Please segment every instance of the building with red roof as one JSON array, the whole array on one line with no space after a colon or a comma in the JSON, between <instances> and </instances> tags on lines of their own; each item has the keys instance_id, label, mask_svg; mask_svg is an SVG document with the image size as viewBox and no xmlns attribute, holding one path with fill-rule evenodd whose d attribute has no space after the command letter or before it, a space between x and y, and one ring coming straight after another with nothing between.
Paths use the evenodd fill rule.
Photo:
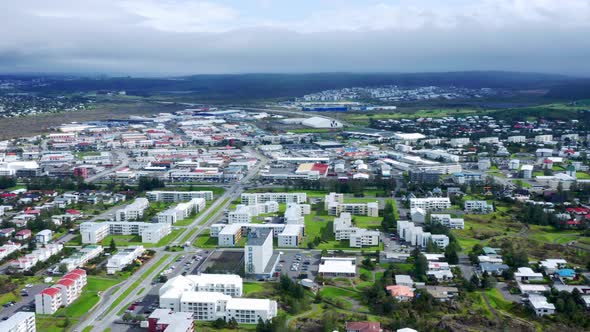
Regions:
<instances>
[{"instance_id":1,"label":"building with red roof","mask_svg":"<svg viewBox=\"0 0 590 332\"><path fill-rule=\"evenodd\" d=\"M56 287L51 287L42 291L35 296L35 312L38 314L45 314L49 315L55 313L62 305L62 293L60 289Z\"/></svg>"},{"instance_id":2,"label":"building with red roof","mask_svg":"<svg viewBox=\"0 0 590 332\"><path fill-rule=\"evenodd\" d=\"M382 330L379 322L347 322L346 325L346 332L381 332Z\"/></svg>"},{"instance_id":3,"label":"building with red roof","mask_svg":"<svg viewBox=\"0 0 590 332\"><path fill-rule=\"evenodd\" d=\"M25 229L18 231L15 235L15 239L20 240L25 240L31 238L32 234L31 230L27 229Z\"/></svg>"}]
</instances>

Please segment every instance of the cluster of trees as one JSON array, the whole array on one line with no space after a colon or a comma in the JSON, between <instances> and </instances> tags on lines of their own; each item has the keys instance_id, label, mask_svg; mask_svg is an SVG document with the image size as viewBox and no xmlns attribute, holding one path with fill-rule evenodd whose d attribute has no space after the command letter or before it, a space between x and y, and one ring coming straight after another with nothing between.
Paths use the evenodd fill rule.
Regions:
<instances>
[{"instance_id":1,"label":"cluster of trees","mask_svg":"<svg viewBox=\"0 0 590 332\"><path fill-rule=\"evenodd\" d=\"M95 184L87 183L80 179L64 178L52 178L44 176L46 177L31 178L26 181L26 187L30 190L71 190L75 191L94 190L98 188Z\"/></svg>"},{"instance_id":2,"label":"cluster of trees","mask_svg":"<svg viewBox=\"0 0 590 332\"><path fill-rule=\"evenodd\" d=\"M317 181L305 180L289 180L285 182L285 189L310 190L315 190L342 193L350 193L358 197L363 197L364 193L367 188L375 188L383 191L383 196L388 196L396 187L396 183L394 179L384 179L377 177L372 180L359 180L339 181L335 179L323 178Z\"/></svg>"},{"instance_id":3,"label":"cluster of trees","mask_svg":"<svg viewBox=\"0 0 590 332\"><path fill-rule=\"evenodd\" d=\"M395 230L397 226L396 225L396 220L393 203L389 201L385 204L385 207L383 213L383 218L381 226L384 231L390 232Z\"/></svg>"},{"instance_id":4,"label":"cluster of trees","mask_svg":"<svg viewBox=\"0 0 590 332\"><path fill-rule=\"evenodd\" d=\"M545 294L549 302L554 303L556 311L555 319L566 324L575 326L586 330L590 329L590 315L587 314L585 304L580 291L576 288L571 293L565 292L558 292L555 288Z\"/></svg>"},{"instance_id":5,"label":"cluster of trees","mask_svg":"<svg viewBox=\"0 0 590 332\"><path fill-rule=\"evenodd\" d=\"M444 254L446 259L448 263L454 265L459 263L459 258L458 254L462 248L461 248L458 241L454 235L449 228L439 223L430 223L430 222L425 225L424 230L433 234L442 234L446 235L449 239L449 244L444 250ZM437 253L443 251L435 244L431 241L427 242L426 252L431 253Z\"/></svg>"},{"instance_id":6,"label":"cluster of trees","mask_svg":"<svg viewBox=\"0 0 590 332\"><path fill-rule=\"evenodd\" d=\"M497 282L496 278L489 274L486 270L482 275L480 279L476 274L473 274L470 280L463 285L467 291L474 291L477 289L490 289L494 288Z\"/></svg>"},{"instance_id":7,"label":"cluster of trees","mask_svg":"<svg viewBox=\"0 0 590 332\"><path fill-rule=\"evenodd\" d=\"M299 284L295 282L290 278L286 275L281 275L281 277L278 285L278 289L281 300L280 302L286 305L286 311L290 314L296 314L307 309L309 306L309 302L306 298L304 288Z\"/></svg>"},{"instance_id":8,"label":"cluster of trees","mask_svg":"<svg viewBox=\"0 0 590 332\"><path fill-rule=\"evenodd\" d=\"M236 329L238 326L236 319L232 317L229 321L228 321L223 320L225 319L219 318L212 323L212 325L214 328L219 330L224 329Z\"/></svg>"},{"instance_id":9,"label":"cluster of trees","mask_svg":"<svg viewBox=\"0 0 590 332\"><path fill-rule=\"evenodd\" d=\"M149 177L141 176L138 181L138 190L141 191L147 191L156 189L161 188L165 186L164 181L154 177Z\"/></svg>"},{"instance_id":10,"label":"cluster of trees","mask_svg":"<svg viewBox=\"0 0 590 332\"><path fill-rule=\"evenodd\" d=\"M0 178L0 189L5 189L10 188L16 186L16 181L14 177L11 177L3 176L1 177Z\"/></svg>"},{"instance_id":11,"label":"cluster of trees","mask_svg":"<svg viewBox=\"0 0 590 332\"><path fill-rule=\"evenodd\" d=\"M315 237L313 240L308 242L308 248L311 249L316 247L322 242L330 241L332 239L333 235L333 223L329 221L321 230L320 235Z\"/></svg>"}]
</instances>

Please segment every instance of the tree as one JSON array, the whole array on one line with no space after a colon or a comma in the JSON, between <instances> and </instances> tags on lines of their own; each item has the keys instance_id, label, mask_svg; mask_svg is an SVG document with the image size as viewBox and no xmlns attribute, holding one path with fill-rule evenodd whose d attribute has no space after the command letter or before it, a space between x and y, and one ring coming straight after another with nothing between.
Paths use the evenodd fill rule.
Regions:
<instances>
[{"instance_id":1,"label":"tree","mask_svg":"<svg viewBox=\"0 0 590 332\"><path fill-rule=\"evenodd\" d=\"M35 250L36 248L37 250L37 246L35 241L33 240L31 240L28 245L28 249L31 251Z\"/></svg>"},{"instance_id":2,"label":"tree","mask_svg":"<svg viewBox=\"0 0 590 332\"><path fill-rule=\"evenodd\" d=\"M219 318L212 323L214 324L212 324L215 329L222 329L226 327L226 321L221 318Z\"/></svg>"},{"instance_id":3,"label":"tree","mask_svg":"<svg viewBox=\"0 0 590 332\"><path fill-rule=\"evenodd\" d=\"M109 248L110 252L115 252L117 249L116 243L114 239L115 238L111 238L110 245L109 243Z\"/></svg>"},{"instance_id":4,"label":"tree","mask_svg":"<svg viewBox=\"0 0 590 332\"><path fill-rule=\"evenodd\" d=\"M64 263L63 263L59 265L58 269L61 274L64 274L68 272L68 268L66 264Z\"/></svg>"},{"instance_id":5,"label":"tree","mask_svg":"<svg viewBox=\"0 0 590 332\"><path fill-rule=\"evenodd\" d=\"M421 279L425 279L426 274L428 267L428 262L425 256L417 249L415 249L413 254L414 258L414 273L415 277Z\"/></svg>"}]
</instances>

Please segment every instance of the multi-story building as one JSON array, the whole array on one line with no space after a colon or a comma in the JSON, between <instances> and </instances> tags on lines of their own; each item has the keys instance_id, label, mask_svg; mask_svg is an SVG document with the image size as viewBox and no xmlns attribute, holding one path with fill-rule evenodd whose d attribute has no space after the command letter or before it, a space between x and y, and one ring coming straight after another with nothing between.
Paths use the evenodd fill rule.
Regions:
<instances>
[{"instance_id":1,"label":"multi-story building","mask_svg":"<svg viewBox=\"0 0 590 332\"><path fill-rule=\"evenodd\" d=\"M35 296L35 312L38 314L45 314L50 315L54 313L61 307L62 303L62 293L60 289L56 287L51 287L45 289Z\"/></svg>"},{"instance_id":2,"label":"multi-story building","mask_svg":"<svg viewBox=\"0 0 590 332\"><path fill-rule=\"evenodd\" d=\"M255 299L233 298L226 303L226 312L224 316L227 320L235 319L240 324L256 324L261 319L264 321L269 321L276 317L278 305L276 301L265 299Z\"/></svg>"},{"instance_id":3,"label":"multi-story building","mask_svg":"<svg viewBox=\"0 0 590 332\"><path fill-rule=\"evenodd\" d=\"M344 212L349 213L353 215L364 215L374 217L378 217L379 206L377 202L361 203L344 203L343 201L344 199L343 194L331 193L325 196L324 207L327 211L329 215L339 215Z\"/></svg>"},{"instance_id":4,"label":"multi-story building","mask_svg":"<svg viewBox=\"0 0 590 332\"><path fill-rule=\"evenodd\" d=\"M462 218L452 218L450 214L432 214L430 217L430 221L433 223L438 223L442 224L442 225L452 229L464 229L464 219Z\"/></svg>"},{"instance_id":5,"label":"multi-story building","mask_svg":"<svg viewBox=\"0 0 590 332\"><path fill-rule=\"evenodd\" d=\"M270 201L275 201L281 204L292 203L296 203L301 204L307 202L307 197L306 193L276 193L271 192L267 193L243 193L241 196L241 200L242 204L249 205L253 205L263 203Z\"/></svg>"},{"instance_id":6,"label":"multi-story building","mask_svg":"<svg viewBox=\"0 0 590 332\"><path fill-rule=\"evenodd\" d=\"M283 230L278 236L278 247L297 247L301 244L302 238L304 234L304 226L299 224L287 224Z\"/></svg>"},{"instance_id":7,"label":"multi-story building","mask_svg":"<svg viewBox=\"0 0 590 332\"><path fill-rule=\"evenodd\" d=\"M101 223L91 222L85 222L80 225L80 232L82 239L82 243L96 243L100 242L109 235L138 235L142 237L142 242L147 243L158 243L162 238L171 233L171 225L167 223L128 222L105 222Z\"/></svg>"},{"instance_id":8,"label":"multi-story building","mask_svg":"<svg viewBox=\"0 0 590 332\"><path fill-rule=\"evenodd\" d=\"M46 229L38 232L35 236L35 241L38 243L42 244L46 244L50 242L52 237L52 231L48 229Z\"/></svg>"},{"instance_id":9,"label":"multi-story building","mask_svg":"<svg viewBox=\"0 0 590 332\"><path fill-rule=\"evenodd\" d=\"M492 213L494 210L494 206L486 201L480 200L469 200L464 202L464 208L465 212L470 213L476 213L485 214Z\"/></svg>"},{"instance_id":10,"label":"multi-story building","mask_svg":"<svg viewBox=\"0 0 590 332\"><path fill-rule=\"evenodd\" d=\"M81 249L77 252L73 254L69 257L61 260L59 264L65 264L68 270L71 271L79 267L82 267L90 261L95 258L101 255L104 250L102 246L98 245L90 245Z\"/></svg>"},{"instance_id":11,"label":"multi-story building","mask_svg":"<svg viewBox=\"0 0 590 332\"><path fill-rule=\"evenodd\" d=\"M230 297L242 297L243 285L242 279L238 275L214 274L202 274L198 275L177 276L167 281L159 290L160 302L161 307L176 311L182 311L180 301L182 294L189 292L209 292L220 293Z\"/></svg>"},{"instance_id":12,"label":"multi-story building","mask_svg":"<svg viewBox=\"0 0 590 332\"><path fill-rule=\"evenodd\" d=\"M193 213L197 213L202 211L205 207L206 202L204 198L192 198L189 202L181 203L164 211L157 214L158 223L164 223L173 224L179 221L189 217Z\"/></svg>"},{"instance_id":13,"label":"multi-story building","mask_svg":"<svg viewBox=\"0 0 590 332\"><path fill-rule=\"evenodd\" d=\"M507 138L507 142L510 143L525 143L526 141L526 136L510 136Z\"/></svg>"},{"instance_id":14,"label":"multi-story building","mask_svg":"<svg viewBox=\"0 0 590 332\"><path fill-rule=\"evenodd\" d=\"M379 231L357 228L355 232L350 235L349 246L355 248L359 248L371 246L375 246L379 245L379 235L380 235Z\"/></svg>"},{"instance_id":15,"label":"multi-story building","mask_svg":"<svg viewBox=\"0 0 590 332\"><path fill-rule=\"evenodd\" d=\"M36 328L35 313L29 312L21 312L23 311L15 313L7 319L3 321L0 321L0 331L7 332L36 332Z\"/></svg>"},{"instance_id":16,"label":"multi-story building","mask_svg":"<svg viewBox=\"0 0 590 332\"><path fill-rule=\"evenodd\" d=\"M242 237L242 224L233 224L225 225L224 226L220 232L219 230L218 237L218 245L222 247L233 247L239 242Z\"/></svg>"},{"instance_id":17,"label":"multi-story building","mask_svg":"<svg viewBox=\"0 0 590 332\"><path fill-rule=\"evenodd\" d=\"M469 138L452 138L451 140L450 138L449 144L453 147L461 147L469 144L470 140Z\"/></svg>"},{"instance_id":18,"label":"multi-story building","mask_svg":"<svg viewBox=\"0 0 590 332\"><path fill-rule=\"evenodd\" d=\"M261 274L265 272L273 254L273 239L272 232L266 229L262 229L250 233L245 248L245 272L248 274Z\"/></svg>"},{"instance_id":19,"label":"multi-story building","mask_svg":"<svg viewBox=\"0 0 590 332\"><path fill-rule=\"evenodd\" d=\"M410 198L410 208L420 208L426 211L431 211L442 210L450 208L451 204L449 197L430 197L426 198Z\"/></svg>"},{"instance_id":20,"label":"multi-story building","mask_svg":"<svg viewBox=\"0 0 590 332\"><path fill-rule=\"evenodd\" d=\"M107 262L106 268L107 270L107 274L113 274L122 270L127 266L131 264L146 251L143 246L132 246L125 248L119 248L117 254L111 256Z\"/></svg>"},{"instance_id":21,"label":"multi-story building","mask_svg":"<svg viewBox=\"0 0 590 332\"><path fill-rule=\"evenodd\" d=\"M214 196L212 191L150 191L146 193L146 198L150 201L175 202L189 201L195 198L203 198L206 200L212 200Z\"/></svg>"},{"instance_id":22,"label":"multi-story building","mask_svg":"<svg viewBox=\"0 0 590 332\"><path fill-rule=\"evenodd\" d=\"M145 211L149 206L149 201L145 198L137 198L134 202L115 212L115 221L135 221L141 219L143 216Z\"/></svg>"},{"instance_id":23,"label":"multi-story building","mask_svg":"<svg viewBox=\"0 0 590 332\"><path fill-rule=\"evenodd\" d=\"M442 249L446 248L449 244L449 240L447 236L442 234L432 234L428 232L424 232L421 226L415 226L413 222L406 221L402 220L397 220L397 231L400 238L414 246L426 247L429 241L431 241Z\"/></svg>"}]
</instances>

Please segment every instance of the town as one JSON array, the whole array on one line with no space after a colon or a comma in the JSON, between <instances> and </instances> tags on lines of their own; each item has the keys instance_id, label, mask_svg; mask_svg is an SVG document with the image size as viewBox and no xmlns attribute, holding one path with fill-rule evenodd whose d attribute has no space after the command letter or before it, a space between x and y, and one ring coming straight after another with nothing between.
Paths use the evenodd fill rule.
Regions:
<instances>
[{"instance_id":1,"label":"town","mask_svg":"<svg viewBox=\"0 0 590 332\"><path fill-rule=\"evenodd\" d=\"M584 118L565 120L535 119L517 120L489 115L451 115L373 119L366 127L352 126L336 114L277 106L260 109L199 105L169 113L105 120L64 123L39 136L25 136L0 142L0 235L2 331L199 331L234 330L277 331L357 331L508 330L535 331L549 324L577 331L589 329L590 289L590 128Z\"/></svg>"}]
</instances>

